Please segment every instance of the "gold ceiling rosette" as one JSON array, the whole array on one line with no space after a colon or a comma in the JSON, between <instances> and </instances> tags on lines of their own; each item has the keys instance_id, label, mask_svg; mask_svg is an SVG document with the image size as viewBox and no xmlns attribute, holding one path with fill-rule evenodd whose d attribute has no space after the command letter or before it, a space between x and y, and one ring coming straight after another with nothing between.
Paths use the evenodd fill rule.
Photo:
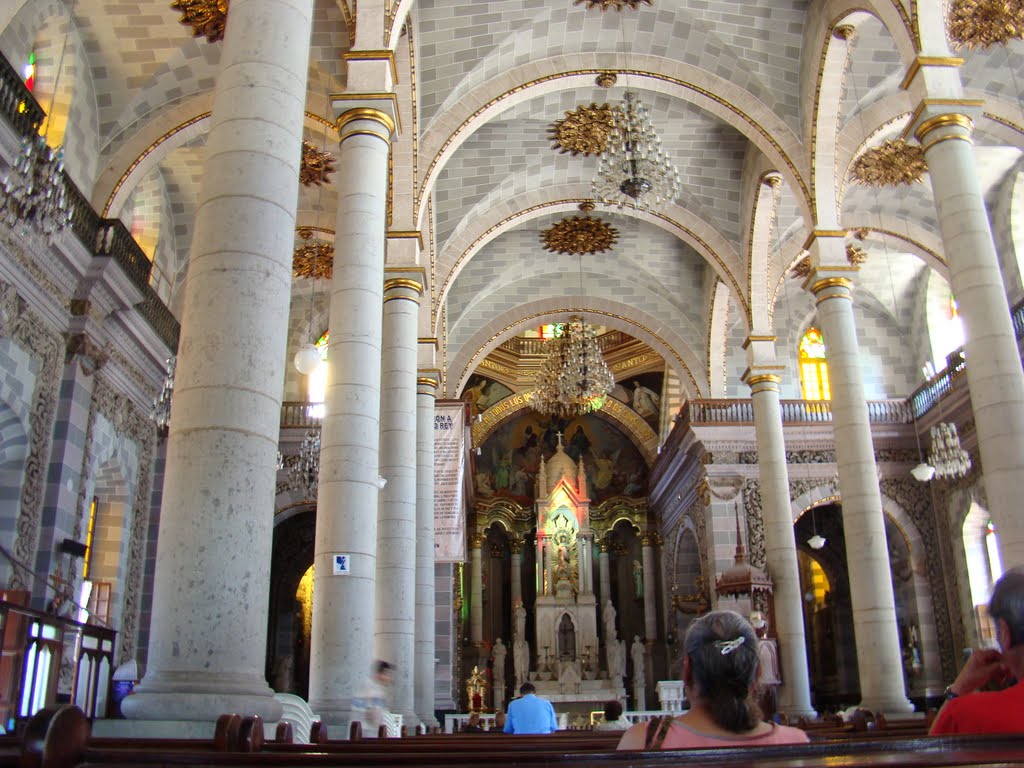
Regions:
<instances>
[{"instance_id":1,"label":"gold ceiling rosette","mask_svg":"<svg viewBox=\"0 0 1024 768\"><path fill-rule=\"evenodd\" d=\"M581 217L575 216L557 222L541 233L540 238L545 250L565 254L593 254L610 250L617 240L618 234L616 229L604 221L589 216Z\"/></svg>"},{"instance_id":2,"label":"gold ceiling rosette","mask_svg":"<svg viewBox=\"0 0 1024 768\"><path fill-rule=\"evenodd\" d=\"M553 148L563 153L590 155L599 155L604 149L609 135L613 127L613 113L610 104L599 105L593 103L588 106L581 106L574 110L565 112L565 118L558 120L549 126L548 132Z\"/></svg>"},{"instance_id":3,"label":"gold ceiling rosette","mask_svg":"<svg viewBox=\"0 0 1024 768\"><path fill-rule=\"evenodd\" d=\"M653 5L652 0L574 0L574 5L580 5L585 4L587 9L600 8L601 12L611 9L619 11L627 7L635 10L641 5Z\"/></svg>"},{"instance_id":4,"label":"gold ceiling rosette","mask_svg":"<svg viewBox=\"0 0 1024 768\"><path fill-rule=\"evenodd\" d=\"M927 166L922 148L916 145L909 145L904 139L887 140L879 145L868 150L858 157L851 170L852 179L862 184L880 186L898 186L922 181L924 175L927 170Z\"/></svg>"},{"instance_id":5,"label":"gold ceiling rosette","mask_svg":"<svg viewBox=\"0 0 1024 768\"><path fill-rule=\"evenodd\" d=\"M1005 44L1010 40L1024 37L1024 0L953 0L950 5L947 18L948 35L955 48L982 48L997 44Z\"/></svg>"},{"instance_id":6,"label":"gold ceiling rosette","mask_svg":"<svg viewBox=\"0 0 1024 768\"><path fill-rule=\"evenodd\" d=\"M293 254L293 276L297 278L314 279L331 279L333 272L334 245L330 243L312 240L313 230L305 227L297 230L299 237L304 241L295 247Z\"/></svg>"},{"instance_id":7,"label":"gold ceiling rosette","mask_svg":"<svg viewBox=\"0 0 1024 768\"><path fill-rule=\"evenodd\" d=\"M335 170L333 156L328 152L319 149L311 143L304 140L302 144L302 155L299 180L304 186L317 185L330 183L329 177Z\"/></svg>"},{"instance_id":8,"label":"gold ceiling rosette","mask_svg":"<svg viewBox=\"0 0 1024 768\"><path fill-rule=\"evenodd\" d=\"M182 13L180 23L193 27L193 35L197 37L204 36L212 43L223 39L230 0L176 0L170 5L171 9Z\"/></svg>"}]
</instances>

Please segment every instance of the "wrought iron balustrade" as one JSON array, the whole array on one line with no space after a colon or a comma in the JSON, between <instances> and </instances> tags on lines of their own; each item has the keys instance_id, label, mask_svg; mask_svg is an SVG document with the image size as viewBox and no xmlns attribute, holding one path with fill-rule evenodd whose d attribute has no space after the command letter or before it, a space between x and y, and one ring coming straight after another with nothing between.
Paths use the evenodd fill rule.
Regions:
<instances>
[{"instance_id":1,"label":"wrought iron balustrade","mask_svg":"<svg viewBox=\"0 0 1024 768\"><path fill-rule=\"evenodd\" d=\"M23 138L36 135L45 117L45 112L25 85L20 75L4 56L0 55L0 112L11 127Z\"/></svg>"},{"instance_id":2,"label":"wrought iron balustrade","mask_svg":"<svg viewBox=\"0 0 1024 768\"><path fill-rule=\"evenodd\" d=\"M0 637L2 641L0 660L0 703L4 727L10 732L42 708L55 705L61 690L91 718L107 717L114 666L113 657L116 633L111 629L84 624L65 618L0 601Z\"/></svg>"},{"instance_id":3,"label":"wrought iron balustrade","mask_svg":"<svg viewBox=\"0 0 1024 768\"><path fill-rule=\"evenodd\" d=\"M323 404L301 401L286 401L282 403L281 428L319 428L322 422Z\"/></svg>"},{"instance_id":4,"label":"wrought iron balustrade","mask_svg":"<svg viewBox=\"0 0 1024 768\"><path fill-rule=\"evenodd\" d=\"M684 418L691 425L725 424L734 425L754 424L753 402L749 399L694 399L686 402ZM804 424L827 423L832 422L831 403L827 401L781 400L780 405L784 424ZM874 424L905 424L912 420L909 404L904 400L874 400L867 402L869 421Z\"/></svg>"}]
</instances>

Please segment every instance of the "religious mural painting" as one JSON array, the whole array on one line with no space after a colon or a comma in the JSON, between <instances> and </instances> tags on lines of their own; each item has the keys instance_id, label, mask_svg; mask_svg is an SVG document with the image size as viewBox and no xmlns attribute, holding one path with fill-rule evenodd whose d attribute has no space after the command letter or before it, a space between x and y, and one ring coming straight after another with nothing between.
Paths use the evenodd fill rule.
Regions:
<instances>
[{"instance_id":1,"label":"religious mural painting","mask_svg":"<svg viewBox=\"0 0 1024 768\"><path fill-rule=\"evenodd\" d=\"M483 413L486 409L513 394L513 390L493 379L475 373L467 382L461 396L462 400L471 404L473 416Z\"/></svg>"},{"instance_id":2,"label":"religious mural painting","mask_svg":"<svg viewBox=\"0 0 1024 768\"><path fill-rule=\"evenodd\" d=\"M658 430L659 421L661 410L661 398L664 381L664 372L650 372L639 374L630 375L618 381L610 394L615 398L633 410L647 422L653 429Z\"/></svg>"},{"instance_id":3,"label":"religious mural painting","mask_svg":"<svg viewBox=\"0 0 1024 768\"><path fill-rule=\"evenodd\" d=\"M640 498L646 494L648 469L643 457L631 440L613 424L592 414L567 420L545 416L530 410L525 411L501 425L484 441L475 460L474 483L478 498L506 497L525 507L534 502L536 480L541 458L550 459L555 452L560 433L565 453L575 461L583 458L590 498L596 504L616 496Z\"/></svg>"}]
</instances>

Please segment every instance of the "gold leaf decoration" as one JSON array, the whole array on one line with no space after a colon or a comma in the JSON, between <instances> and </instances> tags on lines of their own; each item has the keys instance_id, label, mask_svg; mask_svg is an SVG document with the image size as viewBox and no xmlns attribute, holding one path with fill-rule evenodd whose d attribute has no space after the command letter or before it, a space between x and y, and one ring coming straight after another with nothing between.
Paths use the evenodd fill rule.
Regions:
<instances>
[{"instance_id":1,"label":"gold leaf decoration","mask_svg":"<svg viewBox=\"0 0 1024 768\"><path fill-rule=\"evenodd\" d=\"M205 36L212 43L223 39L229 5L229 0L177 0L169 5L171 9L182 13L180 23L193 27L193 37Z\"/></svg>"},{"instance_id":2,"label":"gold leaf decoration","mask_svg":"<svg viewBox=\"0 0 1024 768\"><path fill-rule=\"evenodd\" d=\"M589 106L582 106L572 111L567 111L564 118L553 123L548 130L553 149L557 149L563 154L568 152L575 156L579 154L588 155L597 155L602 152L613 126L613 110L607 103L599 106L593 103Z\"/></svg>"},{"instance_id":3,"label":"gold leaf decoration","mask_svg":"<svg viewBox=\"0 0 1024 768\"><path fill-rule=\"evenodd\" d=\"M297 233L304 242L294 248L293 257L293 276L297 278L326 279L331 279L333 272L333 266L334 248L333 244L319 241L311 241L313 231L308 228L300 228Z\"/></svg>"},{"instance_id":4,"label":"gold leaf decoration","mask_svg":"<svg viewBox=\"0 0 1024 768\"><path fill-rule=\"evenodd\" d=\"M595 79L596 85L603 88L611 88L617 81L617 76L615 73L605 72L598 75Z\"/></svg>"},{"instance_id":5,"label":"gold leaf decoration","mask_svg":"<svg viewBox=\"0 0 1024 768\"><path fill-rule=\"evenodd\" d=\"M585 3L587 9L599 8L602 12L609 9L613 9L619 11L626 7L636 10L642 4L652 6L652 0L574 0L574 5L581 5Z\"/></svg>"},{"instance_id":6,"label":"gold leaf decoration","mask_svg":"<svg viewBox=\"0 0 1024 768\"><path fill-rule=\"evenodd\" d=\"M903 139L886 141L866 151L854 162L851 172L853 179L862 184L882 186L896 186L921 181L927 169L922 147L907 144Z\"/></svg>"},{"instance_id":7,"label":"gold leaf decoration","mask_svg":"<svg viewBox=\"0 0 1024 768\"><path fill-rule=\"evenodd\" d=\"M801 259L792 267L791 272L792 277L801 279L805 278L810 274L811 268L811 264L809 256L806 256Z\"/></svg>"},{"instance_id":8,"label":"gold leaf decoration","mask_svg":"<svg viewBox=\"0 0 1024 768\"><path fill-rule=\"evenodd\" d=\"M846 256L848 263L854 266L860 266L867 261L867 254L864 250L857 246L849 243L846 247Z\"/></svg>"},{"instance_id":9,"label":"gold leaf decoration","mask_svg":"<svg viewBox=\"0 0 1024 768\"><path fill-rule=\"evenodd\" d=\"M949 37L955 48L982 48L997 44L1005 44L1010 40L1024 37L1024 2L1020 0L952 0L947 17L947 26Z\"/></svg>"},{"instance_id":10,"label":"gold leaf decoration","mask_svg":"<svg viewBox=\"0 0 1024 768\"><path fill-rule=\"evenodd\" d=\"M592 200L586 200L578 204L579 210L585 213L589 213L595 210L596 206Z\"/></svg>"},{"instance_id":11,"label":"gold leaf decoration","mask_svg":"<svg viewBox=\"0 0 1024 768\"><path fill-rule=\"evenodd\" d=\"M575 217L561 220L542 232L540 236L544 250L566 254L592 254L610 250L617 240L618 234L616 229L599 218Z\"/></svg>"},{"instance_id":12,"label":"gold leaf decoration","mask_svg":"<svg viewBox=\"0 0 1024 768\"><path fill-rule=\"evenodd\" d=\"M304 186L317 185L329 183L329 177L335 170L333 156L328 152L319 149L308 141L302 141L302 156L299 179Z\"/></svg>"}]
</instances>

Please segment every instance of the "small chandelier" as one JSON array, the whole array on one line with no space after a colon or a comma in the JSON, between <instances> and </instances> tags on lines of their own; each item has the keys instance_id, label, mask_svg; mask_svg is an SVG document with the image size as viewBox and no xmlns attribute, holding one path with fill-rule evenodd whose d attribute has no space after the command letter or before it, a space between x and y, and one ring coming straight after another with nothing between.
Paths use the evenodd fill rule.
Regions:
<instances>
[{"instance_id":1,"label":"small chandelier","mask_svg":"<svg viewBox=\"0 0 1024 768\"><path fill-rule=\"evenodd\" d=\"M317 491L320 463L321 436L319 430L311 430L306 433L298 456L293 462L289 462L288 471L288 483L291 488L302 493L308 497L314 497Z\"/></svg>"},{"instance_id":2,"label":"small chandelier","mask_svg":"<svg viewBox=\"0 0 1024 768\"><path fill-rule=\"evenodd\" d=\"M595 198L605 204L650 211L651 205L674 199L679 192L680 180L678 172L661 147L661 140L652 127L647 110L637 95L631 91L626 91L623 103L613 110L613 126L604 149L601 153L597 174L591 184Z\"/></svg>"},{"instance_id":3,"label":"small chandelier","mask_svg":"<svg viewBox=\"0 0 1024 768\"><path fill-rule=\"evenodd\" d=\"M948 422L942 422L931 427L930 431L932 446L928 456L928 464L935 469L935 476L941 479L951 478L955 479L965 477L973 465L969 454L961 445L955 424Z\"/></svg>"},{"instance_id":4,"label":"small chandelier","mask_svg":"<svg viewBox=\"0 0 1024 768\"><path fill-rule=\"evenodd\" d=\"M160 392L153 402L153 407L150 417L156 426L159 437L164 438L168 435L174 384L175 380L176 356L173 355L166 360L166 375Z\"/></svg>"},{"instance_id":5,"label":"small chandelier","mask_svg":"<svg viewBox=\"0 0 1024 768\"><path fill-rule=\"evenodd\" d=\"M547 354L536 377L536 387L530 406L541 413L568 418L598 410L603 406L615 382L598 345L594 328L584 323L582 316L573 315L568 322L559 326L555 336L545 343Z\"/></svg>"}]
</instances>

